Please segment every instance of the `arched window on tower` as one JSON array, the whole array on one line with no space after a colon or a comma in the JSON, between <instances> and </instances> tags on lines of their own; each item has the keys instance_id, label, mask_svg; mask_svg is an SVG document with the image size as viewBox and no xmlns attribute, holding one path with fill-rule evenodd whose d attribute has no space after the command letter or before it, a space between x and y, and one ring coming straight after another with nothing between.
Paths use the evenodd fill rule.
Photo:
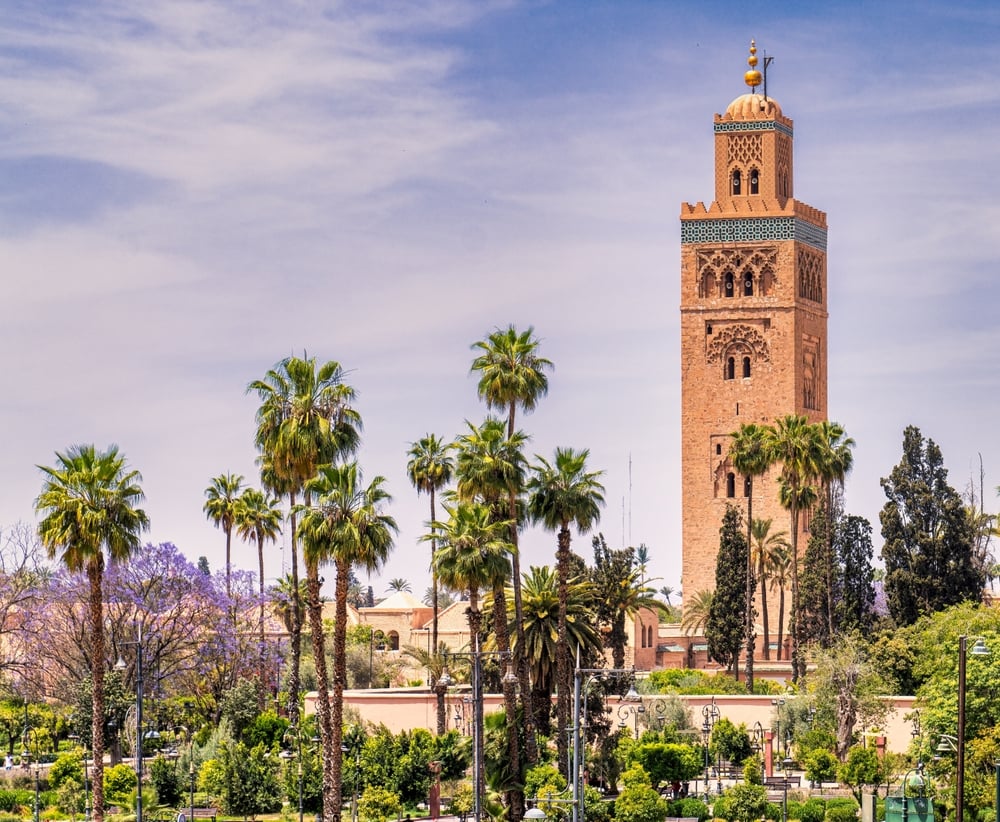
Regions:
<instances>
[{"instance_id":1,"label":"arched window on tower","mask_svg":"<svg viewBox=\"0 0 1000 822\"><path fill-rule=\"evenodd\" d=\"M735 357L729 356L726 363L725 376L725 380L731 380L735 378Z\"/></svg>"},{"instance_id":2,"label":"arched window on tower","mask_svg":"<svg viewBox=\"0 0 1000 822\"><path fill-rule=\"evenodd\" d=\"M755 195L759 194L759 174L758 170L754 169L750 172L749 179L749 192L751 195Z\"/></svg>"},{"instance_id":3,"label":"arched window on tower","mask_svg":"<svg viewBox=\"0 0 1000 822\"><path fill-rule=\"evenodd\" d=\"M732 272L726 272L724 279L724 297L730 298L734 296L734 276Z\"/></svg>"},{"instance_id":4,"label":"arched window on tower","mask_svg":"<svg viewBox=\"0 0 1000 822\"><path fill-rule=\"evenodd\" d=\"M735 498L735 474L731 472L728 472L726 481L727 492L726 494L728 498Z\"/></svg>"},{"instance_id":5,"label":"arched window on tower","mask_svg":"<svg viewBox=\"0 0 1000 822\"><path fill-rule=\"evenodd\" d=\"M743 272L743 296L753 296L754 291L753 286L753 279L751 271L749 269Z\"/></svg>"},{"instance_id":6,"label":"arched window on tower","mask_svg":"<svg viewBox=\"0 0 1000 822\"><path fill-rule=\"evenodd\" d=\"M741 173L738 169L733 171L731 180L732 192L732 196L739 196L741 193Z\"/></svg>"},{"instance_id":7,"label":"arched window on tower","mask_svg":"<svg viewBox=\"0 0 1000 822\"><path fill-rule=\"evenodd\" d=\"M751 360L749 356L744 356L742 359L742 374L743 378L749 378L751 375Z\"/></svg>"}]
</instances>

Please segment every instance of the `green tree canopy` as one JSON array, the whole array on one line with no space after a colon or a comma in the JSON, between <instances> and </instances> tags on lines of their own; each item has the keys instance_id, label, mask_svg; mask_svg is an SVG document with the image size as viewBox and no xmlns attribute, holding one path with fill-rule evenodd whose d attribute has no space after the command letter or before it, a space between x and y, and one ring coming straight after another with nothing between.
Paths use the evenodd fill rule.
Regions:
<instances>
[{"instance_id":1,"label":"green tree canopy","mask_svg":"<svg viewBox=\"0 0 1000 822\"><path fill-rule=\"evenodd\" d=\"M903 434L903 453L901 461L881 483L888 500L880 514L884 542L882 556L885 566L885 591L890 614L898 626L910 625L921 616L964 601L981 602L986 575L975 560L973 531L960 496L949 484L940 449L932 439L925 439L918 428L908 425Z\"/></svg>"},{"instance_id":2,"label":"green tree canopy","mask_svg":"<svg viewBox=\"0 0 1000 822\"><path fill-rule=\"evenodd\" d=\"M732 673L737 673L739 657L745 636L744 608L746 591L746 577L748 565L748 552L746 539L742 529L742 514L735 506L727 505L720 531L720 545L716 563L716 586L705 630L710 658L725 666Z\"/></svg>"}]
</instances>

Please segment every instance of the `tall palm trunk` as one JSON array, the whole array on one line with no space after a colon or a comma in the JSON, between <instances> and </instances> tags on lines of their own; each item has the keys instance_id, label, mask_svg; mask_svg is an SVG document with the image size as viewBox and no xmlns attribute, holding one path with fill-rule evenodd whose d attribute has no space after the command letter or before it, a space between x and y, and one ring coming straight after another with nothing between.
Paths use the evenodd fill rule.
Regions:
<instances>
[{"instance_id":1,"label":"tall palm trunk","mask_svg":"<svg viewBox=\"0 0 1000 822\"><path fill-rule=\"evenodd\" d=\"M785 582L783 578L779 583L779 618L777 638L777 660L783 660L783 640L785 605Z\"/></svg>"},{"instance_id":2,"label":"tall palm trunk","mask_svg":"<svg viewBox=\"0 0 1000 822\"><path fill-rule=\"evenodd\" d=\"M792 675L793 683L799 684L804 675L805 662L801 646L798 567L799 562L798 547L799 510L796 490L792 497L791 508L792 532L791 536L792 570L792 611L790 620L789 631L792 642Z\"/></svg>"},{"instance_id":3,"label":"tall palm trunk","mask_svg":"<svg viewBox=\"0 0 1000 822\"><path fill-rule=\"evenodd\" d=\"M517 684L507 681L507 676L502 676L502 690L505 704L509 767L516 781L520 781L521 766L520 762L519 727L519 720L517 708ZM494 622L497 648L501 655L501 660L512 660L510 656L510 642L507 624L507 609L504 589L505 581L500 581L494 588ZM508 818L513 822L519 822L523 815L524 795L515 786L506 790L506 802L508 810Z\"/></svg>"},{"instance_id":4,"label":"tall palm trunk","mask_svg":"<svg viewBox=\"0 0 1000 822\"><path fill-rule=\"evenodd\" d=\"M753 482L752 476L746 475L746 482L748 487L747 504L747 536L745 626L745 685L747 693L753 693L754 681L754 659L756 639L754 620L754 601L756 590L755 568L752 558L752 528L753 518L752 514Z\"/></svg>"},{"instance_id":5,"label":"tall palm trunk","mask_svg":"<svg viewBox=\"0 0 1000 822\"><path fill-rule=\"evenodd\" d=\"M524 621L518 537L517 494L512 490L508 496L508 516L511 521L510 533L510 541L513 547L512 556L512 587L514 598L515 622L517 638L516 646L518 650L514 661L521 695L525 728L525 745L527 762L532 766L538 765L538 751L535 733L535 710L533 692L531 688L529 666L524 630ZM507 437L511 440L515 431L516 400L509 404L508 414Z\"/></svg>"},{"instance_id":6,"label":"tall palm trunk","mask_svg":"<svg viewBox=\"0 0 1000 822\"><path fill-rule=\"evenodd\" d=\"M479 609L479 599L478 590L474 587L469 590L469 606L466 611L470 630L470 646L474 655L478 654L481 644L482 615ZM474 714L474 728L483 729L482 715L483 711L481 688L481 666L477 666L479 676L474 683L472 707ZM477 784L473 785L477 804L484 795L485 777L484 768L480 767L476 778ZM475 747L473 754L473 762L484 763L482 732L477 732L474 739Z\"/></svg>"},{"instance_id":7,"label":"tall palm trunk","mask_svg":"<svg viewBox=\"0 0 1000 822\"><path fill-rule=\"evenodd\" d=\"M431 543L432 599L432 651L435 655L439 653L439 581L434 556L436 552L436 540L432 538ZM437 697L436 713L437 735L443 735L446 731L447 722L445 696L446 687L439 687L437 679L432 676L430 684ZM429 492L432 536L434 532L433 523L436 522L435 490L432 484Z\"/></svg>"},{"instance_id":8,"label":"tall palm trunk","mask_svg":"<svg viewBox=\"0 0 1000 822\"><path fill-rule=\"evenodd\" d=\"M231 589L231 539L232 527L231 525L225 529L226 542L225 557L225 574L227 598L231 599L232 594Z\"/></svg>"},{"instance_id":9,"label":"tall palm trunk","mask_svg":"<svg viewBox=\"0 0 1000 822\"><path fill-rule=\"evenodd\" d=\"M512 491L508 497L508 516L511 521L510 531L511 553L512 587L514 599L515 623L517 639L514 663L521 695L524 730L526 759L529 765L534 766L538 761L538 752L535 731L535 717L524 628L521 577L519 558L517 513L517 496ZM508 437L511 437L512 416Z\"/></svg>"},{"instance_id":10,"label":"tall palm trunk","mask_svg":"<svg viewBox=\"0 0 1000 822\"><path fill-rule=\"evenodd\" d=\"M758 561L758 583L761 591L762 613L762 625L764 642L763 655L765 660L770 660L770 652L769 621L767 601L767 584L766 569L763 546L761 546Z\"/></svg>"},{"instance_id":11,"label":"tall palm trunk","mask_svg":"<svg viewBox=\"0 0 1000 822\"><path fill-rule=\"evenodd\" d=\"M331 700L325 653L325 637L322 618L318 564L315 560L306 559L307 594L310 628L317 684L317 697L316 706L321 749L323 816L324 822L335 822L339 819L340 805L340 782L334 779L333 764L333 732L331 710L336 710L341 703L335 694ZM337 739L336 754L339 762L340 752L340 743ZM338 572L337 593L339 599L341 585Z\"/></svg>"},{"instance_id":12,"label":"tall palm trunk","mask_svg":"<svg viewBox=\"0 0 1000 822\"><path fill-rule=\"evenodd\" d=\"M86 566L89 586L89 606L91 626L92 645L90 662L93 685L92 710L92 739L93 771L92 792L93 822L103 822L105 809L103 780L104 768L104 729L105 707L104 677L105 659L105 642L103 616L103 556L98 556Z\"/></svg>"},{"instance_id":13,"label":"tall palm trunk","mask_svg":"<svg viewBox=\"0 0 1000 822\"><path fill-rule=\"evenodd\" d=\"M570 544L571 538L568 522L564 522L558 534L557 567L558 595L558 641L556 658L557 664L557 727L556 734L560 772L566 773L568 765L568 741L566 729L570 727L570 700L571 678L567 623L568 580L570 556Z\"/></svg>"},{"instance_id":14,"label":"tall palm trunk","mask_svg":"<svg viewBox=\"0 0 1000 822\"><path fill-rule=\"evenodd\" d=\"M330 714L331 727L329 757L329 777L333 782L333 789L329 811L324 801L324 822L334 822L339 819L342 805L343 775L343 758L342 753L343 731L343 695L346 684L346 650L347 604L349 588L350 564L342 560L337 560L336 567L335 612L333 646L334 668L333 679L332 708ZM324 780L328 775L325 770Z\"/></svg>"},{"instance_id":15,"label":"tall palm trunk","mask_svg":"<svg viewBox=\"0 0 1000 822\"><path fill-rule=\"evenodd\" d=\"M293 490L289 493L290 507L290 524L292 600L290 642L291 640L291 667L288 684L288 717L293 727L298 727L301 660L301 638L303 618L299 584L297 540L297 520L295 512L296 495Z\"/></svg>"},{"instance_id":16,"label":"tall palm trunk","mask_svg":"<svg viewBox=\"0 0 1000 822\"><path fill-rule=\"evenodd\" d=\"M264 696L267 690L265 615L264 555L264 539L262 534L258 534L259 596L260 600L259 609L259 686L258 690L259 708L262 712L264 706Z\"/></svg>"}]
</instances>

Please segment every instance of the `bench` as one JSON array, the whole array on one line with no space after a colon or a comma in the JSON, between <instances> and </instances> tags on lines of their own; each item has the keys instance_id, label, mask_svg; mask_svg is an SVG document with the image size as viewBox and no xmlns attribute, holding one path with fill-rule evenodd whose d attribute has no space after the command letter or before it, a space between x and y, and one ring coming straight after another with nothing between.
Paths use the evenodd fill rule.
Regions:
<instances>
[{"instance_id":1,"label":"bench","mask_svg":"<svg viewBox=\"0 0 1000 822\"><path fill-rule=\"evenodd\" d=\"M787 786L789 788L796 787L800 787L800 783L801 779L800 775L793 775L791 776L765 776L763 784L767 787L775 787L783 789Z\"/></svg>"},{"instance_id":2,"label":"bench","mask_svg":"<svg viewBox=\"0 0 1000 822\"><path fill-rule=\"evenodd\" d=\"M193 814L192 819L210 820L208 822L215 822L218 814L218 809L207 807L196 807L192 809L184 809L180 811L186 815Z\"/></svg>"}]
</instances>

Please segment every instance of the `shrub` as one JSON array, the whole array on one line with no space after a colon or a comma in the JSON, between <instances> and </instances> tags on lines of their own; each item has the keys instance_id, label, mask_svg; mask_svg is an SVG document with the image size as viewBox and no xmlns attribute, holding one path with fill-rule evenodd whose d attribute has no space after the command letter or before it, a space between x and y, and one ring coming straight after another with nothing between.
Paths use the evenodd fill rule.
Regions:
<instances>
[{"instance_id":1,"label":"shrub","mask_svg":"<svg viewBox=\"0 0 1000 822\"><path fill-rule=\"evenodd\" d=\"M82 759L79 753L73 752L60 755L49 770L48 779L51 789L58 789L66 779L73 779L77 784L82 786L84 779L82 764Z\"/></svg>"},{"instance_id":2,"label":"shrub","mask_svg":"<svg viewBox=\"0 0 1000 822\"><path fill-rule=\"evenodd\" d=\"M806 778L813 782L819 783L835 781L837 772L838 760L830 751L817 748L809 752L805 757Z\"/></svg>"},{"instance_id":3,"label":"shrub","mask_svg":"<svg viewBox=\"0 0 1000 822\"><path fill-rule=\"evenodd\" d=\"M668 815L672 817L691 818L696 818L703 822L710 817L709 809L706 803L699 799L692 797L675 800L669 803Z\"/></svg>"},{"instance_id":4,"label":"shrub","mask_svg":"<svg viewBox=\"0 0 1000 822\"><path fill-rule=\"evenodd\" d=\"M183 793L180 777L178 773L176 763L162 756L157 756L151 763L149 769L150 780L155 788L160 804L175 807L181 800Z\"/></svg>"},{"instance_id":5,"label":"shrub","mask_svg":"<svg viewBox=\"0 0 1000 822\"><path fill-rule=\"evenodd\" d=\"M369 822L387 822L391 819L396 819L401 812L402 806L398 795L379 786L369 785L365 789L358 802L359 815Z\"/></svg>"},{"instance_id":6,"label":"shrub","mask_svg":"<svg viewBox=\"0 0 1000 822\"><path fill-rule=\"evenodd\" d=\"M737 784L727 792L728 804L728 819L732 822L756 822L764 813L768 804L766 787L759 785Z\"/></svg>"},{"instance_id":7,"label":"shrub","mask_svg":"<svg viewBox=\"0 0 1000 822\"><path fill-rule=\"evenodd\" d=\"M743 776L745 781L749 784L754 784L758 785L763 784L763 769L760 760L755 756L750 756L745 759L743 763Z\"/></svg>"},{"instance_id":8,"label":"shrub","mask_svg":"<svg viewBox=\"0 0 1000 822\"><path fill-rule=\"evenodd\" d=\"M826 822L855 822L857 818L857 813L858 807L856 803L835 805L830 802L827 807L826 816Z\"/></svg>"},{"instance_id":9,"label":"shrub","mask_svg":"<svg viewBox=\"0 0 1000 822\"><path fill-rule=\"evenodd\" d=\"M29 807L33 800L33 791L25 789L2 789L0 792L0 811L18 813L22 808Z\"/></svg>"},{"instance_id":10,"label":"shrub","mask_svg":"<svg viewBox=\"0 0 1000 822\"><path fill-rule=\"evenodd\" d=\"M799 816L800 822L824 822L826 811L826 803L822 799L816 798L812 798L801 805Z\"/></svg>"},{"instance_id":11,"label":"shrub","mask_svg":"<svg viewBox=\"0 0 1000 822\"><path fill-rule=\"evenodd\" d=\"M127 805L129 794L134 790L137 784L136 772L128 765L121 763L104 770L104 790L106 801L110 804Z\"/></svg>"},{"instance_id":12,"label":"shrub","mask_svg":"<svg viewBox=\"0 0 1000 822\"><path fill-rule=\"evenodd\" d=\"M602 796L598 790L590 786L584 786L584 805L586 813L585 817L588 822L610 822L613 818L613 812L612 804L603 800Z\"/></svg>"},{"instance_id":13,"label":"shrub","mask_svg":"<svg viewBox=\"0 0 1000 822\"><path fill-rule=\"evenodd\" d=\"M661 822L667 814L668 804L650 785L649 777L640 766L633 766L627 770L623 776L624 787L615 803L615 819L619 822Z\"/></svg>"}]
</instances>

